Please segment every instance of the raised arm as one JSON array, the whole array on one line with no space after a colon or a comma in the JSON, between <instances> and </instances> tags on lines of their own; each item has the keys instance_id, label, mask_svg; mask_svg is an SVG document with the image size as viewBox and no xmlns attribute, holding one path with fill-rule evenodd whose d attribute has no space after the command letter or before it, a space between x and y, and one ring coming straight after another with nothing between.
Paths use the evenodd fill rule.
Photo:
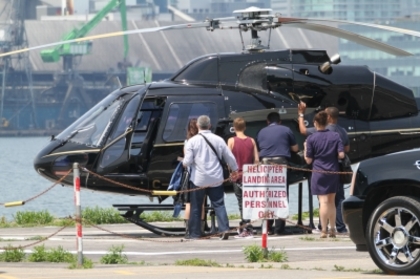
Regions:
<instances>
[{"instance_id":1,"label":"raised arm","mask_svg":"<svg viewBox=\"0 0 420 279\"><path fill-rule=\"evenodd\" d=\"M301 101L298 105L298 119L299 131L302 135L307 136L307 130L304 121L304 116L306 109L306 105L305 103Z\"/></svg>"}]
</instances>

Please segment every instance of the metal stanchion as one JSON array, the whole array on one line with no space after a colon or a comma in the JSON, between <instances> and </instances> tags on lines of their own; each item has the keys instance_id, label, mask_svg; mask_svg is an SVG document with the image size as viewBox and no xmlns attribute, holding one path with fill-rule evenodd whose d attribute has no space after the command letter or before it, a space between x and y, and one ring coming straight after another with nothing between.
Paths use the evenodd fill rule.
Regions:
<instances>
[{"instance_id":1,"label":"metal stanchion","mask_svg":"<svg viewBox=\"0 0 420 279\"><path fill-rule=\"evenodd\" d=\"M299 225L303 225L302 218L302 190L303 186L302 182L299 182L298 187L298 220L297 224Z\"/></svg>"},{"instance_id":2,"label":"metal stanchion","mask_svg":"<svg viewBox=\"0 0 420 279\"><path fill-rule=\"evenodd\" d=\"M262 248L264 256L264 258L266 258L268 257L267 240L267 230L268 220L264 219L262 221Z\"/></svg>"},{"instance_id":3,"label":"metal stanchion","mask_svg":"<svg viewBox=\"0 0 420 279\"><path fill-rule=\"evenodd\" d=\"M311 178L310 175L307 181L308 187L308 193L309 211L309 224L308 226L313 229L315 229L316 228L314 224L313 215L313 199L311 189Z\"/></svg>"},{"instance_id":4,"label":"metal stanchion","mask_svg":"<svg viewBox=\"0 0 420 279\"><path fill-rule=\"evenodd\" d=\"M83 257L82 234L82 224L81 215L80 192L80 177L79 164L74 162L73 167L73 172L74 194L75 207L76 229L76 247L78 259L77 260L77 264L80 268L83 264Z\"/></svg>"}]
</instances>

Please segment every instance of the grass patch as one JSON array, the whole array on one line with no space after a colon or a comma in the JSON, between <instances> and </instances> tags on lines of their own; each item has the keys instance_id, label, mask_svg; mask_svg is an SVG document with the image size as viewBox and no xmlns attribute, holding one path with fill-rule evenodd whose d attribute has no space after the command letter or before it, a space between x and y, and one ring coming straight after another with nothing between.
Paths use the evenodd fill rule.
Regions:
<instances>
[{"instance_id":1,"label":"grass patch","mask_svg":"<svg viewBox=\"0 0 420 279\"><path fill-rule=\"evenodd\" d=\"M41 211L18 211L13 217L17 225L44 225L52 223L55 218L55 217L45 210Z\"/></svg>"},{"instance_id":2,"label":"grass patch","mask_svg":"<svg viewBox=\"0 0 420 279\"><path fill-rule=\"evenodd\" d=\"M260 268L265 269L272 269L273 267L274 266L270 264L266 266L263 264L261 264Z\"/></svg>"},{"instance_id":3,"label":"grass patch","mask_svg":"<svg viewBox=\"0 0 420 279\"><path fill-rule=\"evenodd\" d=\"M5 251L1 253L0 254L0 261L5 262L19 262L24 261L26 255L21 247L15 248L10 245L8 245L5 249Z\"/></svg>"},{"instance_id":4,"label":"grass patch","mask_svg":"<svg viewBox=\"0 0 420 279\"><path fill-rule=\"evenodd\" d=\"M39 246L35 246L34 249L33 253L28 257L28 261L33 262L53 262L57 263L64 262L70 263L76 260L76 256L67 251L61 246L57 248L46 249L44 244Z\"/></svg>"},{"instance_id":5,"label":"grass patch","mask_svg":"<svg viewBox=\"0 0 420 279\"><path fill-rule=\"evenodd\" d=\"M317 240L313 237L303 236L305 237L301 237L298 239L305 241L315 241Z\"/></svg>"},{"instance_id":6,"label":"grass patch","mask_svg":"<svg viewBox=\"0 0 420 279\"><path fill-rule=\"evenodd\" d=\"M140 217L141 218L147 222L165 222L178 221L182 219L180 218L174 218L172 214L174 214L172 212L160 211L156 211L152 212L141 213Z\"/></svg>"},{"instance_id":7,"label":"grass patch","mask_svg":"<svg viewBox=\"0 0 420 279\"><path fill-rule=\"evenodd\" d=\"M319 208L315 208L313 211L313 216L315 217L319 217ZM309 219L309 212L302 212L302 219ZM298 220L298 214L295 214L291 216L292 220Z\"/></svg>"},{"instance_id":8,"label":"grass patch","mask_svg":"<svg viewBox=\"0 0 420 279\"><path fill-rule=\"evenodd\" d=\"M319 267L314 267L316 268L312 268L311 270L320 271L325 271L327 270Z\"/></svg>"},{"instance_id":9,"label":"grass patch","mask_svg":"<svg viewBox=\"0 0 420 279\"><path fill-rule=\"evenodd\" d=\"M105 264L126 264L128 263L128 259L127 256L122 254L122 253L124 249L124 245L118 246L114 246L114 245L109 249L109 253L100 258L100 263Z\"/></svg>"},{"instance_id":10,"label":"grass patch","mask_svg":"<svg viewBox=\"0 0 420 279\"><path fill-rule=\"evenodd\" d=\"M64 249L61 245L58 248L46 249L44 244L39 246L35 246L32 254L28 258L28 262L53 262L57 263L61 262L70 263L69 269L78 268L77 263L77 256L72 254ZM85 269L93 267L93 263L90 259L83 257L83 264L81 268L85 268Z\"/></svg>"},{"instance_id":11,"label":"grass patch","mask_svg":"<svg viewBox=\"0 0 420 279\"><path fill-rule=\"evenodd\" d=\"M76 257L76 256L72 254L66 250L61 246L57 247L59 248L53 248L49 250L48 249L47 258L47 262L57 262L55 263L63 262L70 263L74 261Z\"/></svg>"},{"instance_id":12,"label":"grass patch","mask_svg":"<svg viewBox=\"0 0 420 279\"><path fill-rule=\"evenodd\" d=\"M373 269L375 270L368 271L369 273L378 274L385 274L384 271L378 268L377 269Z\"/></svg>"},{"instance_id":13,"label":"grass patch","mask_svg":"<svg viewBox=\"0 0 420 279\"><path fill-rule=\"evenodd\" d=\"M246 260L249 262L266 262L270 261L275 262L284 262L288 260L287 255L285 251L276 251L275 252L274 247L267 253L267 257L266 258L264 252L263 248L258 245L254 244L254 245L247 246L243 248L243 251L245 255Z\"/></svg>"},{"instance_id":14,"label":"grass patch","mask_svg":"<svg viewBox=\"0 0 420 279\"><path fill-rule=\"evenodd\" d=\"M85 269L89 269L93 268L93 261L91 259L83 257L82 266L80 268ZM78 263L77 264L77 259L75 256L75 260L70 263L69 268L70 269L75 269L79 268Z\"/></svg>"},{"instance_id":15,"label":"grass patch","mask_svg":"<svg viewBox=\"0 0 420 279\"><path fill-rule=\"evenodd\" d=\"M177 260L175 263L175 265L180 266L200 266L217 267L223 267L218 263L217 262L210 260L206 260L195 258L194 259L184 260Z\"/></svg>"},{"instance_id":16,"label":"grass patch","mask_svg":"<svg viewBox=\"0 0 420 279\"><path fill-rule=\"evenodd\" d=\"M33 253L28 257L28 261L33 262L46 262L47 260L47 255L48 253L45 248L45 245L40 245L42 246L35 246L33 250Z\"/></svg>"},{"instance_id":17,"label":"grass patch","mask_svg":"<svg viewBox=\"0 0 420 279\"><path fill-rule=\"evenodd\" d=\"M0 228L5 228L10 227L10 222L8 222L7 218L5 216L1 216L3 217L0 217Z\"/></svg>"},{"instance_id":18,"label":"grass patch","mask_svg":"<svg viewBox=\"0 0 420 279\"><path fill-rule=\"evenodd\" d=\"M86 220L90 223L97 224L108 224L127 223L127 221L122 217L120 215L119 211L114 208L108 208L106 209L96 206L92 208L88 207L82 210L82 218Z\"/></svg>"},{"instance_id":19,"label":"grass patch","mask_svg":"<svg viewBox=\"0 0 420 279\"><path fill-rule=\"evenodd\" d=\"M33 241L41 241L46 240L46 238L41 236L32 236L34 237L27 238L24 240Z\"/></svg>"},{"instance_id":20,"label":"grass patch","mask_svg":"<svg viewBox=\"0 0 420 279\"><path fill-rule=\"evenodd\" d=\"M333 271L346 272L369 272L369 271L361 269L362 268L346 268L343 266L334 265L334 267Z\"/></svg>"}]
</instances>

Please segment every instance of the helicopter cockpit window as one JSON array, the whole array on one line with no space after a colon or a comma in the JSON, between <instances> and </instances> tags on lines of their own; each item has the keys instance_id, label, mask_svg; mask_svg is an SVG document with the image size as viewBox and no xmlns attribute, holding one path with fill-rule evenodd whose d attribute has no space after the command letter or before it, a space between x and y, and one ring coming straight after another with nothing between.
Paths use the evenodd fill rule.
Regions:
<instances>
[{"instance_id":1,"label":"helicopter cockpit window","mask_svg":"<svg viewBox=\"0 0 420 279\"><path fill-rule=\"evenodd\" d=\"M168 117L166 121L166 125L163 134L163 140L166 142L176 142L185 140L186 130L189 119L197 118L201 115L207 115L210 117L213 127L215 127L217 122L217 108L215 103L175 103L170 106Z\"/></svg>"},{"instance_id":2,"label":"helicopter cockpit window","mask_svg":"<svg viewBox=\"0 0 420 279\"><path fill-rule=\"evenodd\" d=\"M114 123L110 123L111 126L115 127L110 136L108 137L107 142L108 143L110 142L119 136L125 133L130 126L131 126L140 102L140 97L141 96L137 95L129 101L124 110L119 118L119 119L115 126Z\"/></svg>"},{"instance_id":3,"label":"helicopter cockpit window","mask_svg":"<svg viewBox=\"0 0 420 279\"><path fill-rule=\"evenodd\" d=\"M69 127L57 136L56 138L60 140L74 142L87 145L87 146L98 147L103 144L104 135L109 131L110 123L112 123L121 109L125 101L125 96L116 97L115 95L109 95L85 114L84 116L80 118Z\"/></svg>"}]
</instances>

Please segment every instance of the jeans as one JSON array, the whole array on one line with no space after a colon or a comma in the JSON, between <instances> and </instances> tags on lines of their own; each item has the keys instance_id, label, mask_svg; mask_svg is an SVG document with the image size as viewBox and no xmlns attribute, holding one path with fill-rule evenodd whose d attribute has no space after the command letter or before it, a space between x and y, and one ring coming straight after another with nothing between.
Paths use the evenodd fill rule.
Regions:
<instances>
[{"instance_id":1,"label":"jeans","mask_svg":"<svg viewBox=\"0 0 420 279\"><path fill-rule=\"evenodd\" d=\"M202 206L205 194L209 197L212 206L215 212L217 218L218 230L220 232L224 232L229 231L229 222L226 209L224 202L224 193L223 186L221 185L219 186L206 188L202 190L198 190L190 192L190 197L191 209L190 218L188 223L190 236L192 238L201 238L201 222ZM201 187L196 186L190 181L190 189L196 189Z\"/></svg>"},{"instance_id":2,"label":"jeans","mask_svg":"<svg viewBox=\"0 0 420 279\"><path fill-rule=\"evenodd\" d=\"M340 184L338 188L338 190L335 197L336 215L336 230L341 233L347 231L345 224L343 220L341 204L345 198L345 196L343 184Z\"/></svg>"},{"instance_id":3,"label":"jeans","mask_svg":"<svg viewBox=\"0 0 420 279\"><path fill-rule=\"evenodd\" d=\"M243 219L243 213L242 206L243 204L242 199L243 195L242 188L242 184L240 183L235 183L237 182L233 183L234 192L237 199L241 218L240 226L242 227L243 225L248 224L246 227L246 229L252 232L253 230L253 228L251 224L250 225L251 220L247 219Z\"/></svg>"}]
</instances>

